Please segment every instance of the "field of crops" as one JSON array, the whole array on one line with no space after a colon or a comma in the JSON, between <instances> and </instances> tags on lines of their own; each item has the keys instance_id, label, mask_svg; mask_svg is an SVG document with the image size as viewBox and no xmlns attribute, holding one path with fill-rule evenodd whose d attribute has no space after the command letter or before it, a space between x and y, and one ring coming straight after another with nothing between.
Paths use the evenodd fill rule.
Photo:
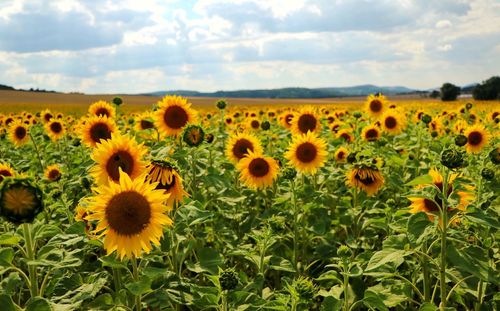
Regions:
<instances>
[{"instance_id":1,"label":"field of crops","mask_svg":"<svg viewBox=\"0 0 500 311\"><path fill-rule=\"evenodd\" d=\"M201 106L190 104L187 99L170 95L141 109L129 109L127 101L99 102L62 111L47 105L24 111L1 105L0 123L0 310L345 310L498 310L500 306L499 242L500 184L499 102L391 102L382 95L371 95L362 103L299 105L258 104L249 107L222 100Z\"/></svg>"}]
</instances>

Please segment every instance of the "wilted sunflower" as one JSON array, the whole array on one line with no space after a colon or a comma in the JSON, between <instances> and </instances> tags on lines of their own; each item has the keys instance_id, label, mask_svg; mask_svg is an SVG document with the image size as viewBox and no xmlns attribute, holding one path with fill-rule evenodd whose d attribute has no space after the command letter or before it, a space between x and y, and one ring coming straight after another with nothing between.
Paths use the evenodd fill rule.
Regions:
<instances>
[{"instance_id":1,"label":"wilted sunflower","mask_svg":"<svg viewBox=\"0 0 500 311\"><path fill-rule=\"evenodd\" d=\"M371 94L367 98L365 105L366 106L366 110L370 116L377 118L381 116L384 113L386 104L387 104L387 100L385 96L380 94L375 95Z\"/></svg>"},{"instance_id":2,"label":"wilted sunflower","mask_svg":"<svg viewBox=\"0 0 500 311\"><path fill-rule=\"evenodd\" d=\"M158 109L155 114L155 125L163 136L173 136L182 133L183 129L187 124L196 123L197 118L196 113L191 107L191 104L187 102L187 99L179 96L168 96L164 97L158 104Z\"/></svg>"},{"instance_id":3,"label":"wilted sunflower","mask_svg":"<svg viewBox=\"0 0 500 311\"><path fill-rule=\"evenodd\" d=\"M239 133L234 135L229 138L227 143L225 152L227 157L235 164L239 162L249 151L260 154L264 151L263 150L258 138L251 134Z\"/></svg>"},{"instance_id":4,"label":"wilted sunflower","mask_svg":"<svg viewBox=\"0 0 500 311\"><path fill-rule=\"evenodd\" d=\"M81 127L80 133L82 142L89 147L93 148L102 140L107 140L111 138L112 134L117 132L117 128L114 121L106 116L91 116L85 120L85 123Z\"/></svg>"},{"instance_id":5,"label":"wilted sunflower","mask_svg":"<svg viewBox=\"0 0 500 311\"><path fill-rule=\"evenodd\" d=\"M293 120L294 114L291 112L285 112L281 114L279 118L280 122L280 123L284 128L289 129L290 129L292 124L291 121Z\"/></svg>"},{"instance_id":6,"label":"wilted sunflower","mask_svg":"<svg viewBox=\"0 0 500 311\"><path fill-rule=\"evenodd\" d=\"M89 215L84 218L90 221L98 221L95 232L100 237L104 236L104 247L109 255L116 250L120 258L126 257L130 258L140 257L142 252L149 253L154 245L159 245L163 234L163 227L172 225L172 221L166 214L172 207L164 205L168 198L168 194L160 190L155 190L156 184L145 182L143 178L132 179L120 169L119 183L111 183L107 186L102 185L95 189L96 195L90 199L87 209Z\"/></svg>"},{"instance_id":7,"label":"wilted sunflower","mask_svg":"<svg viewBox=\"0 0 500 311\"><path fill-rule=\"evenodd\" d=\"M404 114L397 111L398 110L391 109L386 112L383 115L381 119L381 124L384 130L385 131L391 134L395 135L400 134L406 125L405 123L405 119Z\"/></svg>"},{"instance_id":8,"label":"wilted sunflower","mask_svg":"<svg viewBox=\"0 0 500 311\"><path fill-rule=\"evenodd\" d=\"M377 193L383 185L385 181L384 178L378 169L371 167L355 167L347 173L347 184L352 187L366 191L367 195L371 196Z\"/></svg>"},{"instance_id":9,"label":"wilted sunflower","mask_svg":"<svg viewBox=\"0 0 500 311\"><path fill-rule=\"evenodd\" d=\"M61 176L62 178L62 173L60 168L57 164L55 165L51 165L47 167L44 173L45 177L50 181L54 182L60 180Z\"/></svg>"},{"instance_id":10,"label":"wilted sunflower","mask_svg":"<svg viewBox=\"0 0 500 311\"><path fill-rule=\"evenodd\" d=\"M344 147L339 147L335 153L334 155L335 159L335 161L341 163L346 162L347 157L349 154L349 150Z\"/></svg>"},{"instance_id":11,"label":"wilted sunflower","mask_svg":"<svg viewBox=\"0 0 500 311\"><path fill-rule=\"evenodd\" d=\"M57 119L52 119L44 125L46 131L48 136L50 137L52 141L56 141L60 139L64 136L65 132L65 127L62 121Z\"/></svg>"},{"instance_id":12,"label":"wilted sunflower","mask_svg":"<svg viewBox=\"0 0 500 311\"><path fill-rule=\"evenodd\" d=\"M44 123L48 123L54 116L54 115L50 110L46 109L47 110L42 111L40 116L43 122Z\"/></svg>"},{"instance_id":13,"label":"wilted sunflower","mask_svg":"<svg viewBox=\"0 0 500 311\"><path fill-rule=\"evenodd\" d=\"M18 147L28 142L29 138L29 132L28 126L24 124L21 120L17 120L13 122L12 122L9 127L9 138L14 144L14 145Z\"/></svg>"},{"instance_id":14,"label":"wilted sunflower","mask_svg":"<svg viewBox=\"0 0 500 311\"><path fill-rule=\"evenodd\" d=\"M237 167L240 172L240 180L248 187L254 189L259 189L266 188L272 185L278 174L279 168L277 161L270 157L266 157L262 155L254 153L250 151L244 158L239 161Z\"/></svg>"},{"instance_id":15,"label":"wilted sunflower","mask_svg":"<svg viewBox=\"0 0 500 311\"><path fill-rule=\"evenodd\" d=\"M285 154L285 158L299 171L303 173L315 174L318 169L323 166L327 158L327 144L325 140L315 136L312 132L308 132L307 134L295 136L292 143L290 144L286 153Z\"/></svg>"},{"instance_id":16,"label":"wilted sunflower","mask_svg":"<svg viewBox=\"0 0 500 311\"><path fill-rule=\"evenodd\" d=\"M467 138L466 150L470 153L478 153L488 144L490 135L483 125L478 124L470 127L465 130L464 134Z\"/></svg>"},{"instance_id":17,"label":"wilted sunflower","mask_svg":"<svg viewBox=\"0 0 500 311\"><path fill-rule=\"evenodd\" d=\"M146 168L148 174L146 178L150 183L156 183L157 181L156 189L163 190L170 195L167 201L168 206L172 206L176 202L181 202L184 197L189 197L189 195L184 189L183 184L183 180L176 168L173 164L168 161L157 160L153 160Z\"/></svg>"},{"instance_id":18,"label":"wilted sunflower","mask_svg":"<svg viewBox=\"0 0 500 311\"><path fill-rule=\"evenodd\" d=\"M437 193L432 200L424 197L407 197L411 202L410 208L411 208L410 212L412 213L425 212L431 221L433 221L435 216L438 215L442 205L442 201L439 195ZM459 198L458 205L455 207L459 210L464 210L474 199L474 195L470 192L473 188L469 186L464 187L470 191L455 191ZM418 185L416 189L433 186L440 190L438 191L443 193L443 177L436 169L430 169L429 174L432 178L432 183L428 184ZM450 197L453 192L453 181L457 178L458 174L451 174L449 177L446 198ZM448 207L447 211L450 212L454 209Z\"/></svg>"},{"instance_id":19,"label":"wilted sunflower","mask_svg":"<svg viewBox=\"0 0 500 311\"><path fill-rule=\"evenodd\" d=\"M299 113L296 113L291 121L291 130L293 135L298 135L305 134L308 132L319 133L321 129L321 124L319 119L313 108L309 107L303 107Z\"/></svg>"},{"instance_id":20,"label":"wilted sunflower","mask_svg":"<svg viewBox=\"0 0 500 311\"><path fill-rule=\"evenodd\" d=\"M363 128L361 135L364 140L370 142L377 141L380 137L380 131L378 127L374 125L370 125Z\"/></svg>"},{"instance_id":21,"label":"wilted sunflower","mask_svg":"<svg viewBox=\"0 0 500 311\"><path fill-rule=\"evenodd\" d=\"M14 174L14 170L9 166L11 165L7 164L0 163L0 183L2 182L5 177L13 177L15 173Z\"/></svg>"},{"instance_id":22,"label":"wilted sunflower","mask_svg":"<svg viewBox=\"0 0 500 311\"><path fill-rule=\"evenodd\" d=\"M106 185L111 181L118 182L120 177L119 168L133 179L141 175L145 170L146 164L142 159L148 149L141 144L138 144L134 139L127 135L112 134L111 139L101 141L101 143L97 144L91 156L96 163L95 167L91 168L90 172L98 184Z\"/></svg>"},{"instance_id":23,"label":"wilted sunflower","mask_svg":"<svg viewBox=\"0 0 500 311\"><path fill-rule=\"evenodd\" d=\"M2 183L0 189L0 214L12 223L23 223L32 222L35 217L42 211L44 206L43 203L42 190L29 180L24 178L5 178Z\"/></svg>"},{"instance_id":24,"label":"wilted sunflower","mask_svg":"<svg viewBox=\"0 0 500 311\"><path fill-rule=\"evenodd\" d=\"M95 116L105 116L111 119L115 117L116 111L115 113L115 108L110 104L106 102L101 100L101 101L96 102L91 105L90 106L88 110L89 114Z\"/></svg>"},{"instance_id":25,"label":"wilted sunflower","mask_svg":"<svg viewBox=\"0 0 500 311\"><path fill-rule=\"evenodd\" d=\"M137 131L141 131L155 128L153 114L150 112L146 112L139 115L139 116L135 118L135 130Z\"/></svg>"}]
</instances>

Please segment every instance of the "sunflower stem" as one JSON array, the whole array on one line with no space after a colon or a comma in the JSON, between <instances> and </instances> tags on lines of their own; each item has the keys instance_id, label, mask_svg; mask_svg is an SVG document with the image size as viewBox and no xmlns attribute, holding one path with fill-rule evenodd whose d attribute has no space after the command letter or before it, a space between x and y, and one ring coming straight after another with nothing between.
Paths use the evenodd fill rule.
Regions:
<instances>
[{"instance_id":1,"label":"sunflower stem","mask_svg":"<svg viewBox=\"0 0 500 311\"><path fill-rule=\"evenodd\" d=\"M423 278L424 296L424 301L429 302L431 297L430 286L430 277L429 272L428 261L426 257L422 256L421 257L423 274ZM425 249L426 245L425 241L424 244L424 252L428 251Z\"/></svg>"},{"instance_id":2,"label":"sunflower stem","mask_svg":"<svg viewBox=\"0 0 500 311\"><path fill-rule=\"evenodd\" d=\"M32 142L34 146L37 157L40 167L42 174L44 170L44 169L38 147L34 138L31 133L32 132L28 132L29 135Z\"/></svg>"},{"instance_id":3,"label":"sunflower stem","mask_svg":"<svg viewBox=\"0 0 500 311\"><path fill-rule=\"evenodd\" d=\"M345 258L341 261L343 261L343 267L342 265L343 275L343 281L344 301L344 310L347 311L349 310L349 299L348 295L349 279L349 266L348 262Z\"/></svg>"},{"instance_id":4,"label":"sunflower stem","mask_svg":"<svg viewBox=\"0 0 500 311\"><path fill-rule=\"evenodd\" d=\"M294 212L293 227L294 234L293 237L293 262L295 270L297 275L299 274L298 265L298 213L298 209L296 199L296 193L295 184L293 180L290 181L291 184L293 211Z\"/></svg>"},{"instance_id":5,"label":"sunflower stem","mask_svg":"<svg viewBox=\"0 0 500 311\"><path fill-rule=\"evenodd\" d=\"M139 274L137 262L137 259L134 255L131 260L132 264L133 272L133 277L135 282L138 282L139 280ZM135 296L135 308L137 311L141 311L141 296L140 294Z\"/></svg>"},{"instance_id":6,"label":"sunflower stem","mask_svg":"<svg viewBox=\"0 0 500 311\"><path fill-rule=\"evenodd\" d=\"M446 167L443 181L442 196L441 217L441 251L440 274L440 290L441 298L440 309L443 310L446 308L447 299L446 286L446 242L448 220L447 218L448 214L447 210L447 206L448 182L449 172Z\"/></svg>"},{"instance_id":7,"label":"sunflower stem","mask_svg":"<svg viewBox=\"0 0 500 311\"><path fill-rule=\"evenodd\" d=\"M114 285L115 293L117 293L120 291L121 287L121 273L119 269L117 268L112 268L113 276Z\"/></svg>"},{"instance_id":8,"label":"sunflower stem","mask_svg":"<svg viewBox=\"0 0 500 311\"><path fill-rule=\"evenodd\" d=\"M30 293L32 298L38 296L38 284L36 266L29 261L34 261L35 257L34 252L35 254L33 239L31 229L31 224L23 223L23 232L25 241L25 245L28 263L28 267L30 283Z\"/></svg>"},{"instance_id":9,"label":"sunflower stem","mask_svg":"<svg viewBox=\"0 0 500 311\"><path fill-rule=\"evenodd\" d=\"M483 298L483 281L481 280L480 279L478 283L477 294L477 299L478 301L475 306L475 311L479 311L481 309Z\"/></svg>"}]
</instances>

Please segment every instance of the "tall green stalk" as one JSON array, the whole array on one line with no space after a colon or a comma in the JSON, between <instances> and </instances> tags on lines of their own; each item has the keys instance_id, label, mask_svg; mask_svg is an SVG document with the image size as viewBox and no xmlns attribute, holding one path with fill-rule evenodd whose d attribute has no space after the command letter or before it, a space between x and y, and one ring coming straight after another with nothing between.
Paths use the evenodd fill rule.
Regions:
<instances>
[{"instance_id":1,"label":"tall green stalk","mask_svg":"<svg viewBox=\"0 0 500 311\"><path fill-rule=\"evenodd\" d=\"M448 188L448 182L449 172L448 168L445 168L445 172L443 180L442 195L441 218L441 250L440 273L440 290L441 298L440 309L443 310L446 308L447 299L446 278L446 248L447 238L448 216L448 204L447 200Z\"/></svg>"},{"instance_id":2,"label":"tall green stalk","mask_svg":"<svg viewBox=\"0 0 500 311\"><path fill-rule=\"evenodd\" d=\"M133 256L132 261L131 259L133 271L132 272L134 281L137 282L139 281L139 273L138 269L137 260L135 256ZM140 294L135 296L135 308L137 311L141 311L142 308L141 307L142 302L141 301L141 296Z\"/></svg>"},{"instance_id":3,"label":"tall green stalk","mask_svg":"<svg viewBox=\"0 0 500 311\"><path fill-rule=\"evenodd\" d=\"M38 286L38 281L37 276L36 265L28 262L35 261L35 252L32 234L31 229L31 224L23 223L23 233L24 235L26 252L28 263L28 267L30 284L30 291L31 297L35 297L39 295Z\"/></svg>"}]
</instances>

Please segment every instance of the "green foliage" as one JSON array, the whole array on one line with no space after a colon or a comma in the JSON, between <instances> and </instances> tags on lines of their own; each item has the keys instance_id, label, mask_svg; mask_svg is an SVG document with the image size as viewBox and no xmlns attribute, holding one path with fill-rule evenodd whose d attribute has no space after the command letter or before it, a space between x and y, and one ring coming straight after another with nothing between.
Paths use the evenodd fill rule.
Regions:
<instances>
[{"instance_id":1,"label":"green foliage","mask_svg":"<svg viewBox=\"0 0 500 311\"><path fill-rule=\"evenodd\" d=\"M460 87L450 83L444 83L441 88L441 100L444 101L453 101L457 99L458 95L460 95Z\"/></svg>"}]
</instances>

